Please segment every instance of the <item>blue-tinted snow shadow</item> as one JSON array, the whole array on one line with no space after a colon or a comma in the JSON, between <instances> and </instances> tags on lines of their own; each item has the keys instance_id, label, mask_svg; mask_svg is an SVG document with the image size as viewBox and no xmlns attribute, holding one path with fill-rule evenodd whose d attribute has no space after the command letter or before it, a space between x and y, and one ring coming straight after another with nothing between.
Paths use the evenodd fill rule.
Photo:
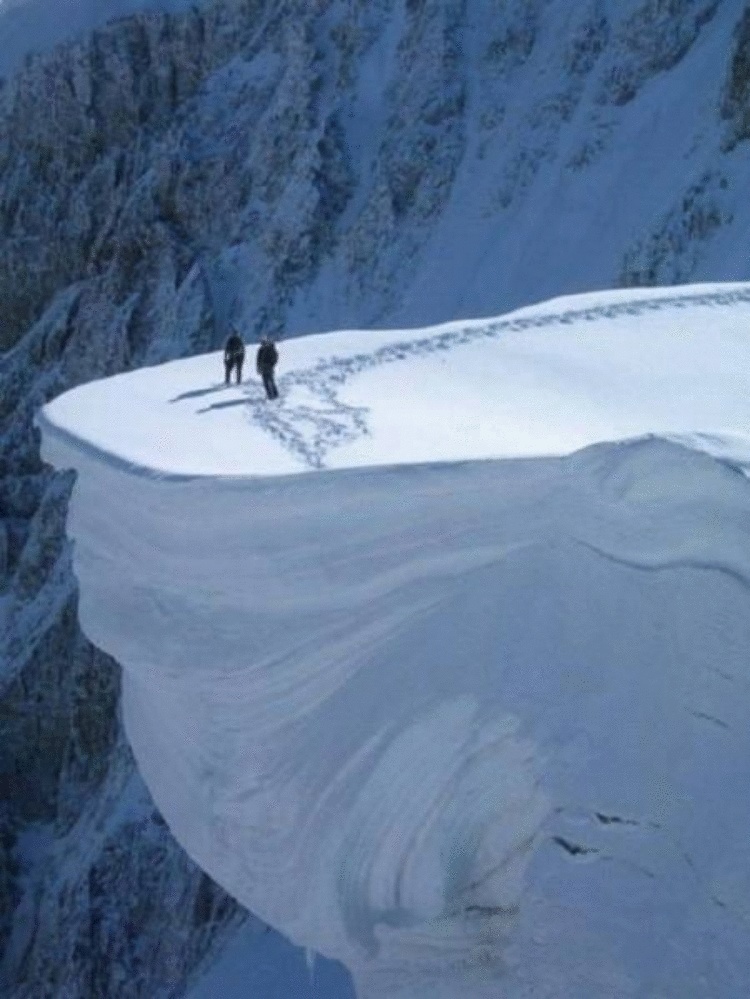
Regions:
<instances>
[{"instance_id":1,"label":"blue-tinted snow shadow","mask_svg":"<svg viewBox=\"0 0 750 999\"><path fill-rule=\"evenodd\" d=\"M252 396L220 403L215 403L197 411L198 414L203 414L214 410L218 410L240 406L247 406L255 403L264 401L263 397L259 396Z\"/></svg>"},{"instance_id":2,"label":"blue-tinted snow shadow","mask_svg":"<svg viewBox=\"0 0 750 999\"><path fill-rule=\"evenodd\" d=\"M356 999L350 975L340 963L317 957L312 967L308 966L304 951L292 944L275 931L258 929L255 925L242 927L214 964L187 994L185 999L256 999Z\"/></svg>"},{"instance_id":3,"label":"blue-tinted snow shadow","mask_svg":"<svg viewBox=\"0 0 750 999\"><path fill-rule=\"evenodd\" d=\"M205 388L193 390L181 394L169 400L170 403L174 403L186 400L202 397L222 390L231 386L221 383Z\"/></svg>"}]
</instances>

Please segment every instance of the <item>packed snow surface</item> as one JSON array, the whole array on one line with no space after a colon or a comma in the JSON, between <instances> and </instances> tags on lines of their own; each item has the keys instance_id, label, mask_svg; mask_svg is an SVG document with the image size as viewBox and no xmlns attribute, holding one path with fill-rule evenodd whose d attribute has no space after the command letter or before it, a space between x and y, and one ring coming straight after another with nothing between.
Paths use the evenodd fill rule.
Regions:
<instances>
[{"instance_id":1,"label":"packed snow surface","mask_svg":"<svg viewBox=\"0 0 750 999\"><path fill-rule=\"evenodd\" d=\"M85 632L123 664L125 722L143 774L173 831L194 858L243 903L294 941L347 964L359 996L574 999L746 997L750 966L750 485L744 471L750 450L750 285L617 292L559 300L505 317L424 330L332 334L282 343L278 403L265 402L254 374L240 388L222 388L219 354L168 364L84 386L52 402L40 416L46 459L79 472L69 517Z\"/></svg>"},{"instance_id":2,"label":"packed snow surface","mask_svg":"<svg viewBox=\"0 0 750 999\"><path fill-rule=\"evenodd\" d=\"M750 459L750 287L744 284L600 293L562 298L501 317L416 330L340 332L292 339L280 345L280 404L269 406L254 370L251 350L245 365L246 383L225 389L221 354L203 355L94 382L63 395L45 409L45 420L109 454L148 471L184 475L279 475L320 468L566 454L590 444L653 433L676 437L710 451Z\"/></svg>"}]
</instances>

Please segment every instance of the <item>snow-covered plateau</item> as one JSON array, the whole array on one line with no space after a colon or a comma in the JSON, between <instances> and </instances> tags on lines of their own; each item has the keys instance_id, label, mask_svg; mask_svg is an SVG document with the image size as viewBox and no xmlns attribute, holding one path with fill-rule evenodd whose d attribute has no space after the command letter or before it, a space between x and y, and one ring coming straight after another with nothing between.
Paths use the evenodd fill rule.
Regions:
<instances>
[{"instance_id":1,"label":"snow-covered plateau","mask_svg":"<svg viewBox=\"0 0 750 999\"><path fill-rule=\"evenodd\" d=\"M265 402L256 379L224 388L219 354L208 354L98 381L56 398L39 415L44 460L78 473L68 519L83 627L90 639L124 666L124 720L142 775L173 832L195 861L243 904L294 942L346 963L360 998L447 999L744 999L750 979L750 439L750 285L706 285L568 297L494 319L412 330L337 333L283 342L279 402Z\"/></svg>"}]
</instances>

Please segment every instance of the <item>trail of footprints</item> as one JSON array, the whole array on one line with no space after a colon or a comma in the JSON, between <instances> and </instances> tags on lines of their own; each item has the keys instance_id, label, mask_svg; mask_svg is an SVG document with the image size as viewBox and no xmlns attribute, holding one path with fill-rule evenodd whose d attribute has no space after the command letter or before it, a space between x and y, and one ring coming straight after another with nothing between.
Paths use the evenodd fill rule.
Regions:
<instances>
[{"instance_id":1,"label":"trail of footprints","mask_svg":"<svg viewBox=\"0 0 750 999\"><path fill-rule=\"evenodd\" d=\"M688 307L723 307L750 302L750 289L732 291L675 295L668 297L640 299L591 308L510 319L491 321L482 326L472 325L386 346L372 352L327 359L310 368L288 372L279 379L280 401L279 406L269 406L257 399L251 399L250 418L311 469L324 469L326 456L332 449L368 434L367 409L346 404L338 398L338 390L349 378L362 372L410 358L425 356L486 339L494 339L506 333L576 323L583 323ZM289 401L294 389L305 388L312 396L315 402L296 405Z\"/></svg>"}]
</instances>

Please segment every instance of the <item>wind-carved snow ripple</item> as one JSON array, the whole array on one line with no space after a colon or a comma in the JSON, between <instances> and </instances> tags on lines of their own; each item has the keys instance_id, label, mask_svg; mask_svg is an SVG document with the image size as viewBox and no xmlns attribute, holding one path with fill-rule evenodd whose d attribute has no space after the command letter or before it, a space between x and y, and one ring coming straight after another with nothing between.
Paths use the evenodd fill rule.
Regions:
<instances>
[{"instance_id":1,"label":"wind-carved snow ripple","mask_svg":"<svg viewBox=\"0 0 750 999\"><path fill-rule=\"evenodd\" d=\"M327 455L334 448L368 435L367 408L349 405L339 398L339 389L351 377L384 365L449 350L483 340L497 338L507 333L568 324L593 322L686 307L718 307L750 302L750 290L735 290L635 299L607 305L477 323L440 332L414 340L395 342L372 352L322 360L312 368L288 372L279 379L282 407L257 406L253 408L251 418L312 470L324 468ZM316 404L294 405L285 401L294 389L306 389L313 397Z\"/></svg>"},{"instance_id":2,"label":"wind-carved snow ripple","mask_svg":"<svg viewBox=\"0 0 750 999\"><path fill-rule=\"evenodd\" d=\"M349 934L373 956L380 951L379 967L398 964L401 950L413 960L415 928L424 962L444 967L460 956L467 964L477 942L472 931L480 927L487 944L492 938L498 947L517 909L522 883L522 874L545 809L530 762L534 752L518 735L516 722L506 717L482 717L471 697L444 704L398 733L386 747L355 798L341 846L340 904Z\"/></svg>"},{"instance_id":3,"label":"wind-carved snow ripple","mask_svg":"<svg viewBox=\"0 0 750 999\"><path fill-rule=\"evenodd\" d=\"M748 479L723 463L659 438L593 446L566 458L402 470L248 479L153 477L111 461L44 425L46 461L79 471L69 520L83 629L123 665L123 718L141 770L175 836L201 866L259 917L298 943L344 961L354 976L359 999L500 999L522 959L530 977L539 958L557 974L558 938L586 971L606 960L614 981L640 980L642 934L631 913L654 910L677 934L674 968L715 929L744 973L747 941L743 906L735 876L746 856L747 800L735 794L737 759L747 759L748 539ZM714 887L717 827L727 828L728 860ZM603 951L592 947L581 917L602 923ZM731 789L696 809L704 785ZM554 977L540 993L530 978L523 995L559 995ZM739 997L745 993L710 986L706 994ZM683 936L683 911L698 913ZM614 840L614 827L627 827L627 841ZM610 904L631 896L641 908ZM546 884L561 902L545 903ZM576 814L595 818L578 830ZM668 843L687 843L684 856Z\"/></svg>"},{"instance_id":4,"label":"wind-carved snow ripple","mask_svg":"<svg viewBox=\"0 0 750 999\"><path fill-rule=\"evenodd\" d=\"M253 884L252 894L240 898L259 915L297 940L344 961L353 973L359 999L416 995L453 996L463 987L475 999L494 999L508 943L516 926L527 869L550 805L539 786L537 748L519 732L519 723L493 703L482 705L474 694L461 693L466 681L458 670L451 695L415 713L414 696L404 692L389 700L385 717L374 699L369 712L362 713L363 662L337 653L324 645L267 670L261 662L251 676L227 677L217 701L217 690L206 691L207 711L223 716L240 710L243 725L217 752L225 761L217 770L242 775L239 787L230 781L212 800L218 819L214 834L253 871L233 881ZM378 658L378 687L395 690L402 663ZM408 689L429 689L431 664L425 659L420 684L406 675ZM353 694L357 709L341 719L341 704ZM367 633L371 642L389 631L383 624Z\"/></svg>"}]
</instances>

